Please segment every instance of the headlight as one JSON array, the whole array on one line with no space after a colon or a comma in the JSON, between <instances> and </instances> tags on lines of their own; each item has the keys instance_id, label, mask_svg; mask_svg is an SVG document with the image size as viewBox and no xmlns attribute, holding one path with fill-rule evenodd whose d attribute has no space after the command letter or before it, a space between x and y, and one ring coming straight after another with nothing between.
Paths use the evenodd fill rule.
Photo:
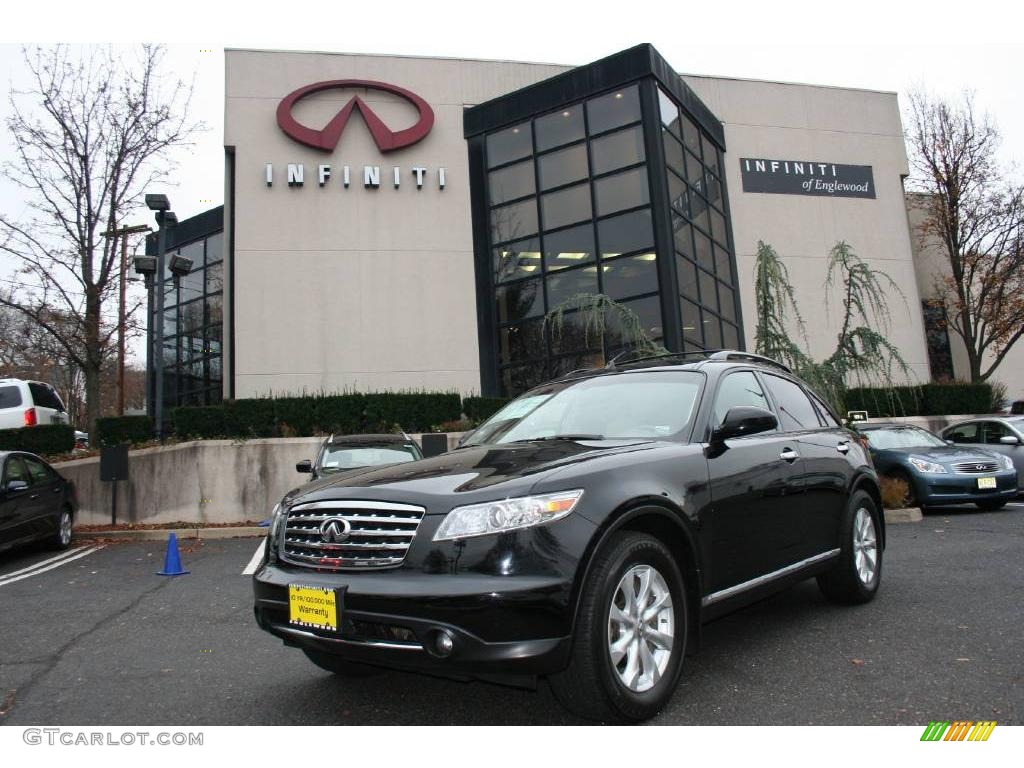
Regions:
<instances>
[{"instance_id":1,"label":"headlight","mask_svg":"<svg viewBox=\"0 0 1024 768\"><path fill-rule=\"evenodd\" d=\"M1014 464L1010 457L1002 454L1001 458L1006 469L1011 470L1015 468Z\"/></svg>"},{"instance_id":2,"label":"headlight","mask_svg":"<svg viewBox=\"0 0 1024 768\"><path fill-rule=\"evenodd\" d=\"M434 541L450 540L491 534L534 526L563 518L572 512L584 492L580 489L549 494L514 498L454 508L446 516L433 537Z\"/></svg>"},{"instance_id":3,"label":"headlight","mask_svg":"<svg viewBox=\"0 0 1024 768\"><path fill-rule=\"evenodd\" d=\"M933 473L938 474L947 473L947 470L942 465L917 457L911 456L908 460L910 464L920 471L926 473Z\"/></svg>"},{"instance_id":4,"label":"headlight","mask_svg":"<svg viewBox=\"0 0 1024 768\"><path fill-rule=\"evenodd\" d=\"M282 504L278 502L273 509L271 515L271 522L268 535L268 552L273 556L277 549L279 542L279 535L285 516L283 509Z\"/></svg>"}]
</instances>

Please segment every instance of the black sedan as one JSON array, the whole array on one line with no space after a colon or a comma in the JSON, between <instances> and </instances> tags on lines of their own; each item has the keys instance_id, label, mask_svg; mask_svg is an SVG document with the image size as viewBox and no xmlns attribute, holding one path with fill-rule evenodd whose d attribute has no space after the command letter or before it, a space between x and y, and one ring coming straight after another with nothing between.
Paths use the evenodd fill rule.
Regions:
<instances>
[{"instance_id":1,"label":"black sedan","mask_svg":"<svg viewBox=\"0 0 1024 768\"><path fill-rule=\"evenodd\" d=\"M697 361L667 357L574 373L525 393L485 422L457 450L424 460L332 475L289 492L274 510L263 561L254 573L255 615L260 627L303 651L314 664L337 675L359 675L383 667L530 684L543 675L563 704L583 716L604 721L638 721L655 715L676 689L687 653L698 650L702 623L803 579L815 577L827 598L844 603L870 602L880 586L885 535L878 482L866 451L821 400L782 365L758 356L723 350Z\"/></svg>"},{"instance_id":2,"label":"black sedan","mask_svg":"<svg viewBox=\"0 0 1024 768\"><path fill-rule=\"evenodd\" d=\"M413 461L423 458L423 454L414 440L405 435L389 434L358 434L354 435L331 435L322 445L314 461L304 460L296 463L297 472L312 474L312 479L316 480L331 474L365 468Z\"/></svg>"},{"instance_id":3,"label":"black sedan","mask_svg":"<svg viewBox=\"0 0 1024 768\"><path fill-rule=\"evenodd\" d=\"M0 489L0 551L20 544L43 540L61 549L70 545L74 510L72 487L69 482L38 456L21 452L0 452L0 461L3 467Z\"/></svg>"},{"instance_id":4,"label":"black sedan","mask_svg":"<svg viewBox=\"0 0 1024 768\"><path fill-rule=\"evenodd\" d=\"M1011 459L980 448L952 445L929 431L910 425L893 423L861 424L855 428L866 437L878 474L903 480L909 486L905 506L933 507L957 504L972 503L984 510L998 510L1017 495L1017 473Z\"/></svg>"}]
</instances>

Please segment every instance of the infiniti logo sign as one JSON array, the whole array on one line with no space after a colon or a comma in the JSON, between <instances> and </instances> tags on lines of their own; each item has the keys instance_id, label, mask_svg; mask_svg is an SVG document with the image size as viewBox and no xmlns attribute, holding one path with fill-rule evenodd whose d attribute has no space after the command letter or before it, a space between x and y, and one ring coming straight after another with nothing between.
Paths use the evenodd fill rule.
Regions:
<instances>
[{"instance_id":1,"label":"infiniti logo sign","mask_svg":"<svg viewBox=\"0 0 1024 768\"><path fill-rule=\"evenodd\" d=\"M335 148L353 111L358 110L380 151L386 153L417 143L429 133L434 124L434 112L425 100L412 92L394 85L374 81L354 80L330 80L316 83L299 88L285 97L277 107L277 122L282 131L299 143L330 153ZM344 88L362 88L386 92L400 97L411 104L418 112L418 120L413 126L399 131L391 131L359 95L353 96L326 126L319 130L302 125L292 116L292 108L300 100L312 94L324 91Z\"/></svg>"},{"instance_id":2,"label":"infiniti logo sign","mask_svg":"<svg viewBox=\"0 0 1024 768\"><path fill-rule=\"evenodd\" d=\"M348 520L341 518L328 518L321 523L319 530L322 540L327 543L340 543L345 541L350 537L351 531L351 525Z\"/></svg>"}]
</instances>

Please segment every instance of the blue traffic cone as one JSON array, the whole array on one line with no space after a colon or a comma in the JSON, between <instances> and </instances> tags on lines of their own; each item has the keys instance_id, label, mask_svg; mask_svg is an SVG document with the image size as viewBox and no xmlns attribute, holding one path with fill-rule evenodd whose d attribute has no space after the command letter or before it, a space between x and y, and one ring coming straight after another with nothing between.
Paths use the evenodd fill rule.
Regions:
<instances>
[{"instance_id":1,"label":"blue traffic cone","mask_svg":"<svg viewBox=\"0 0 1024 768\"><path fill-rule=\"evenodd\" d=\"M176 534L171 532L168 539L163 570L159 571L157 575L168 576L188 575L189 571L183 569L181 563Z\"/></svg>"}]
</instances>

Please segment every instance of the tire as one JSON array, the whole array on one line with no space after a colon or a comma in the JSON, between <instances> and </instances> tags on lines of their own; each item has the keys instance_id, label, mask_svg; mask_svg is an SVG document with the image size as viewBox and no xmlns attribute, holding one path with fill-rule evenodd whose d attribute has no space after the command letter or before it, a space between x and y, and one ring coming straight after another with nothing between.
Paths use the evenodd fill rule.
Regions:
<instances>
[{"instance_id":1,"label":"tire","mask_svg":"<svg viewBox=\"0 0 1024 768\"><path fill-rule=\"evenodd\" d=\"M1007 502L1005 501L989 500L991 501L986 501L976 502L976 506L983 511L996 511L1001 509L1006 506Z\"/></svg>"},{"instance_id":2,"label":"tire","mask_svg":"<svg viewBox=\"0 0 1024 768\"><path fill-rule=\"evenodd\" d=\"M352 678L370 677L382 673L382 669L372 666L349 661L335 655L312 650L302 650L309 660L322 669L330 672L341 677Z\"/></svg>"},{"instance_id":3,"label":"tire","mask_svg":"<svg viewBox=\"0 0 1024 768\"><path fill-rule=\"evenodd\" d=\"M883 564L878 507L870 495L864 491L856 491L852 496L843 515L841 530L842 540L840 556L836 565L832 570L817 577L818 585L826 597L835 602L849 604L863 604L873 599L879 588ZM874 556L873 564L870 557L871 552Z\"/></svg>"},{"instance_id":4,"label":"tire","mask_svg":"<svg viewBox=\"0 0 1024 768\"><path fill-rule=\"evenodd\" d=\"M548 678L552 691L563 706L579 716L596 721L622 723L646 720L659 712L674 692L681 673L689 628L687 597L681 572L670 551L660 540L642 533L625 532L614 536L596 553L582 591L569 668ZM638 590L648 610L661 600L662 610L638 624L631 617L627 593L635 606ZM613 662L613 644L620 646L614 653L621 655ZM633 680L632 687L623 679L627 676ZM617 615L625 620L612 617L613 604Z\"/></svg>"},{"instance_id":5,"label":"tire","mask_svg":"<svg viewBox=\"0 0 1024 768\"><path fill-rule=\"evenodd\" d=\"M62 550L66 549L70 546L72 538L72 533L73 515L71 509L65 506L61 509L58 519L58 528L57 533L52 536L49 543L52 549Z\"/></svg>"},{"instance_id":6,"label":"tire","mask_svg":"<svg viewBox=\"0 0 1024 768\"><path fill-rule=\"evenodd\" d=\"M901 480L906 483L908 487L908 491L903 503L907 507L919 507L924 509L924 505L919 502L914 482L909 473L902 470L896 470L888 474L894 479Z\"/></svg>"}]
</instances>

